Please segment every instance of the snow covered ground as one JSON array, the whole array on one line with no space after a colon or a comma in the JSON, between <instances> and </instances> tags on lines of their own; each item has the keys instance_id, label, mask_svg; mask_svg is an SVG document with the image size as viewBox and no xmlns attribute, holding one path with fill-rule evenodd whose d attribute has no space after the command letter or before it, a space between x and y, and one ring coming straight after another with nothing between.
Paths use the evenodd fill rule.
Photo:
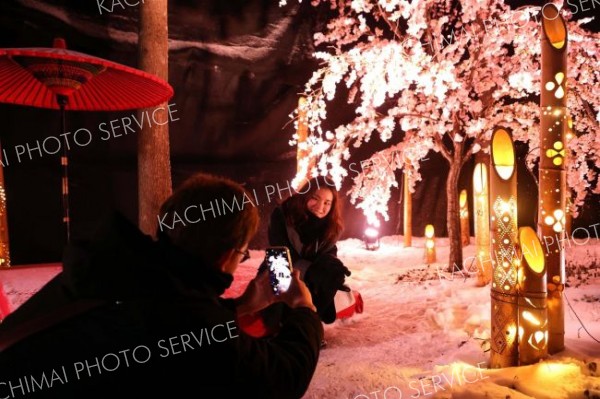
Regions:
<instances>
[{"instance_id":1,"label":"snow covered ground","mask_svg":"<svg viewBox=\"0 0 600 399\"><path fill-rule=\"evenodd\" d=\"M600 339L600 241L591 239L586 245L567 247L568 283L565 293L573 309L566 305L566 323L565 350L536 365L491 370L486 368L489 357L485 340L490 334L490 286L476 287L474 276L444 273L448 253L447 239L437 239L437 263L429 266L423 263L423 238L413 238L413 247L404 249L402 236L382 237L380 249L373 251L366 250L361 240L349 239L339 243L339 255L353 273L348 280L350 286L360 292L364 300L364 312L349 319L324 326L328 346L322 350L316 373L304 399L320 399L474 398L510 399L531 398L600 398L600 345L585 332L577 318L581 319L585 327L596 339ZM243 288L243 283L253 276L263 256L264 251L252 251L252 260L241 265L229 295L233 295ZM471 244L464 249L465 258L474 254L475 246Z\"/></svg>"},{"instance_id":2,"label":"snow covered ground","mask_svg":"<svg viewBox=\"0 0 600 399\"><path fill-rule=\"evenodd\" d=\"M476 287L474 276L444 273L448 253L447 239L436 239L438 263L428 266L423 263L423 238L413 238L412 248L404 248L402 236L382 237L380 249L373 251L366 250L361 240L350 239L338 243L340 257L353 273L348 279L349 285L360 292L364 300L364 312L349 319L324 326L328 346L322 350L316 372L304 399L495 398L500 399L536 398L541 399L600 398L600 345L587 334L585 329L600 340L600 240L594 239L585 244L566 247L568 284L565 293L572 309L566 304L566 350L536 365L495 370L485 369L490 353L485 351L490 329L490 287ZM60 270L58 265L48 265L40 268L17 268L0 271L5 308L14 310ZM264 255L263 250L251 250L251 260L240 265L233 284L224 296L235 296L241 293L247 281L253 277ZM464 258L474 255L475 245L464 247Z\"/></svg>"}]
</instances>

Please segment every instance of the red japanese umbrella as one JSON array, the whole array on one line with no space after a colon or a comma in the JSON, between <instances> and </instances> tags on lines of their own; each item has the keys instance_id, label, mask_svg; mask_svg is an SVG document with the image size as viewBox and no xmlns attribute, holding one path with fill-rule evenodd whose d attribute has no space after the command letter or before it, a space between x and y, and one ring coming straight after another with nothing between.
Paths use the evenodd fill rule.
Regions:
<instances>
[{"instance_id":1,"label":"red japanese umbrella","mask_svg":"<svg viewBox=\"0 0 600 399\"><path fill-rule=\"evenodd\" d=\"M134 68L75 51L67 50L65 40L57 38L52 48L10 48L0 49L0 102L28 106L61 110L61 133L65 133L65 110L88 111L118 111L151 107L168 101L173 95L173 88L166 82L156 76ZM63 146L64 151L61 161L63 171L62 192L65 229L68 242L70 233L69 224L67 149Z\"/></svg>"}]
</instances>

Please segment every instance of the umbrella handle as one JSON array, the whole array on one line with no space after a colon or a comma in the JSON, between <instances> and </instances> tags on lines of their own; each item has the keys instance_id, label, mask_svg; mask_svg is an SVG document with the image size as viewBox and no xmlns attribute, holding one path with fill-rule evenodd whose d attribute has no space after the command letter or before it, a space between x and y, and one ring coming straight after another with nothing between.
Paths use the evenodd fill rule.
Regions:
<instances>
[{"instance_id":1,"label":"umbrella handle","mask_svg":"<svg viewBox=\"0 0 600 399\"><path fill-rule=\"evenodd\" d=\"M67 147L63 145L63 154L61 157L62 173L63 171L62 182L62 193L63 215L63 220L67 245L70 241L70 229L69 206L69 195L68 172L68 166ZM57 101L60 107L61 119L61 134L65 134L65 128L66 124L65 117L65 108L68 102L68 97L57 93Z\"/></svg>"}]
</instances>

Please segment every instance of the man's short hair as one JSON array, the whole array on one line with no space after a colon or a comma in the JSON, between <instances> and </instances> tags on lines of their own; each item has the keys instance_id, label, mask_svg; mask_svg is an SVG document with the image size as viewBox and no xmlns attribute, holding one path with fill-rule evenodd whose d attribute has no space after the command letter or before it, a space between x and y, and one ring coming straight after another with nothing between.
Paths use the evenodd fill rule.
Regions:
<instances>
[{"instance_id":1,"label":"man's short hair","mask_svg":"<svg viewBox=\"0 0 600 399\"><path fill-rule=\"evenodd\" d=\"M258 230L259 218L255 204L251 202L249 193L239 184L227 178L205 173L197 173L185 180L161 206L159 220L164 220L164 224L170 226L166 229L161 223L158 234L166 234L173 244L190 253L200 257L213 266L224 253L232 249L238 249L252 238Z\"/></svg>"}]
</instances>

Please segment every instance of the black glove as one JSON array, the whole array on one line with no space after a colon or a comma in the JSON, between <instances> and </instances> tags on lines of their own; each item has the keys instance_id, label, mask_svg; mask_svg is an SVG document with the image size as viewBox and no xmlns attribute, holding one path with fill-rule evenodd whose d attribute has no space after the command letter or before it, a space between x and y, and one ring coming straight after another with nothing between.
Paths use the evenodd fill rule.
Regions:
<instances>
[{"instance_id":1,"label":"black glove","mask_svg":"<svg viewBox=\"0 0 600 399\"><path fill-rule=\"evenodd\" d=\"M314 303L323 321L327 323L335 320L334 296L338 290L347 291L351 290L345 284L345 277L351 275L350 270L336 257L332 255L323 255L316 260L307 270L304 280L312 294Z\"/></svg>"},{"instance_id":2,"label":"black glove","mask_svg":"<svg viewBox=\"0 0 600 399\"><path fill-rule=\"evenodd\" d=\"M351 292L351 288L344 284L339 288L339 290L347 292Z\"/></svg>"},{"instance_id":3,"label":"black glove","mask_svg":"<svg viewBox=\"0 0 600 399\"><path fill-rule=\"evenodd\" d=\"M342 262L339 258L335 257L331 257L328 261L329 265L333 270L331 271L335 274L336 280L339 282L336 286L338 290L349 292L350 288L345 285L345 277L351 276L351 272Z\"/></svg>"}]
</instances>

